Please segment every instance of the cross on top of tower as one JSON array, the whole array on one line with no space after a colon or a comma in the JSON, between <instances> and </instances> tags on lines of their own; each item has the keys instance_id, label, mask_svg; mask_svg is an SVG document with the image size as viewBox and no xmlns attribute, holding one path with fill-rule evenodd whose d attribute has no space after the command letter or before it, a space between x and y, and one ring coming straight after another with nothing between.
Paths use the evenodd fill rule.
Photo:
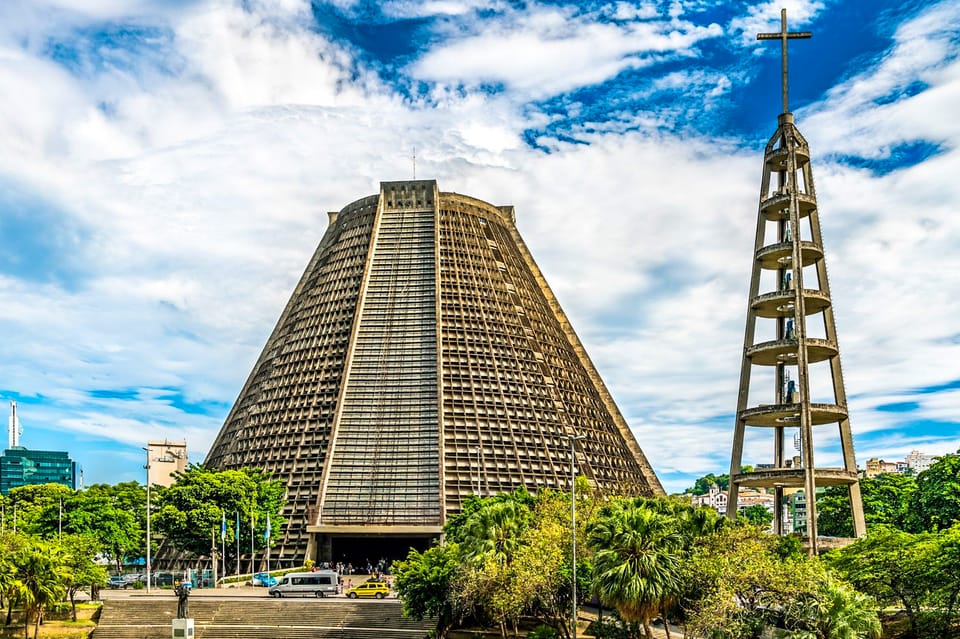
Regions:
<instances>
[{"instance_id":1,"label":"cross on top of tower","mask_svg":"<svg viewBox=\"0 0 960 639\"><path fill-rule=\"evenodd\" d=\"M787 27L786 8L781 8L781 28L780 32L774 33L757 33L757 40L764 40L779 39L781 43L782 71L782 91L783 113L788 113L788 72L787 39L808 39L812 37L812 32L788 32Z\"/></svg>"}]
</instances>

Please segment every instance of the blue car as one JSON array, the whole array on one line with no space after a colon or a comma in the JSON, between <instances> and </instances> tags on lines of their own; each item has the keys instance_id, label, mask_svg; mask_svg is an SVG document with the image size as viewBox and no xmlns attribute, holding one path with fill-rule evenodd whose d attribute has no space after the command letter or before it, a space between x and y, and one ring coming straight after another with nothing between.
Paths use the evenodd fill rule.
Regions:
<instances>
[{"instance_id":1,"label":"blue car","mask_svg":"<svg viewBox=\"0 0 960 639\"><path fill-rule=\"evenodd\" d=\"M252 586L272 587L277 585L278 581L276 578L267 573L255 573L252 578Z\"/></svg>"}]
</instances>

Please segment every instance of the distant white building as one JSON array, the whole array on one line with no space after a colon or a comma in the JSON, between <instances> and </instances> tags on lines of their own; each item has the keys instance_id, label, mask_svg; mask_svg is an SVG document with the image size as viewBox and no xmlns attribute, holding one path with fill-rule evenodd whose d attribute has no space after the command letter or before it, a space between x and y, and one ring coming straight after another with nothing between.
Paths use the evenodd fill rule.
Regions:
<instances>
[{"instance_id":1,"label":"distant white building","mask_svg":"<svg viewBox=\"0 0 960 639\"><path fill-rule=\"evenodd\" d=\"M691 501L694 506L702 507L705 506L712 508L722 515L725 515L728 499L727 491L721 491L716 484L711 484L710 488L708 493L703 495L696 495L692 496Z\"/></svg>"},{"instance_id":2,"label":"distant white building","mask_svg":"<svg viewBox=\"0 0 960 639\"><path fill-rule=\"evenodd\" d=\"M937 460L937 457L930 455L924 454L917 450L913 450L907 455L905 459L907 467L916 475L924 471L929 469L932 464Z\"/></svg>"},{"instance_id":3,"label":"distant white building","mask_svg":"<svg viewBox=\"0 0 960 639\"><path fill-rule=\"evenodd\" d=\"M725 515L728 501L728 492L720 489L716 484L711 484L708 494L691 496L691 503L695 506L714 508L720 515ZM775 506L775 498L774 494L761 491L744 489L739 492L737 506L738 512L757 504L764 506L769 512L773 513Z\"/></svg>"},{"instance_id":4,"label":"distant white building","mask_svg":"<svg viewBox=\"0 0 960 639\"><path fill-rule=\"evenodd\" d=\"M903 461L887 462L881 459L873 458L867 460L865 466L864 476L869 477L875 477L882 474L905 474L909 471L915 476L924 471L928 470L932 464L940 458L937 456L924 454L917 450L912 450Z\"/></svg>"}]
</instances>

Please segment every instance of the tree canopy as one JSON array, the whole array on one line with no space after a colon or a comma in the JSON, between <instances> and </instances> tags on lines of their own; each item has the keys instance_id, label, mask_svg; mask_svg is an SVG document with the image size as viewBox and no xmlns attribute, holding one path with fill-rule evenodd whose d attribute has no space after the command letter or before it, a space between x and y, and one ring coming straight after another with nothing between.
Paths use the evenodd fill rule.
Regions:
<instances>
[{"instance_id":1,"label":"tree canopy","mask_svg":"<svg viewBox=\"0 0 960 639\"><path fill-rule=\"evenodd\" d=\"M916 490L916 481L913 476L896 474L881 474L874 477L865 477L860 479L860 487L865 520L868 531L878 526L892 526L905 531L910 524L910 505ZM833 486L825 488L817 497L818 531L824 536L854 537L849 498L849 489L845 486Z\"/></svg>"},{"instance_id":2,"label":"tree canopy","mask_svg":"<svg viewBox=\"0 0 960 639\"><path fill-rule=\"evenodd\" d=\"M837 572L860 590L875 597L881 604L895 606L903 610L909 620L911 637L943 637L956 636L955 624L960 600L960 580L956 579L960 571L960 527L938 532L910 533L888 527L878 527L856 543L829 554L827 560Z\"/></svg>"},{"instance_id":3,"label":"tree canopy","mask_svg":"<svg viewBox=\"0 0 960 639\"><path fill-rule=\"evenodd\" d=\"M59 484L32 485L15 488L10 491L9 501L17 507L17 529L45 540L67 535L85 536L95 541L98 552L110 557L118 567L127 559L143 556L145 545L144 522L145 516L145 488L133 482L113 486L95 485L83 490L74 490Z\"/></svg>"},{"instance_id":4,"label":"tree canopy","mask_svg":"<svg viewBox=\"0 0 960 639\"><path fill-rule=\"evenodd\" d=\"M252 539L255 548L264 548L268 542L264 539L269 517L271 540L279 536L281 526L284 522L280 515L284 490L282 482L272 479L267 473L251 469L216 471L192 464L185 472L176 474L173 486L158 491L152 522L156 530L178 549L199 556L210 554L211 546L219 544L222 522L226 521L227 539L235 539L237 517L241 522L239 533L241 546L246 550L251 545L251 528L248 523L253 520ZM227 548L228 556L234 547L231 543Z\"/></svg>"},{"instance_id":5,"label":"tree canopy","mask_svg":"<svg viewBox=\"0 0 960 639\"><path fill-rule=\"evenodd\" d=\"M910 496L905 528L913 532L945 530L955 525L960 519L960 455L949 455L939 459L926 470L920 473L916 479L916 488Z\"/></svg>"}]
</instances>

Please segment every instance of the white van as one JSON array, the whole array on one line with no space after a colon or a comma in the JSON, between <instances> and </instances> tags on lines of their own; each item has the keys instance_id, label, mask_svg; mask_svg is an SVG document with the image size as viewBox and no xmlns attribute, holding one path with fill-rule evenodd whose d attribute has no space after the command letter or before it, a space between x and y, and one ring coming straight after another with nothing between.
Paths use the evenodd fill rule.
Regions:
<instances>
[{"instance_id":1,"label":"white van","mask_svg":"<svg viewBox=\"0 0 960 639\"><path fill-rule=\"evenodd\" d=\"M278 583L267 590L271 597L295 596L311 596L322 597L336 594L339 589L339 576L336 571L328 570L321 570L313 572L306 572L288 573L279 579Z\"/></svg>"}]
</instances>

